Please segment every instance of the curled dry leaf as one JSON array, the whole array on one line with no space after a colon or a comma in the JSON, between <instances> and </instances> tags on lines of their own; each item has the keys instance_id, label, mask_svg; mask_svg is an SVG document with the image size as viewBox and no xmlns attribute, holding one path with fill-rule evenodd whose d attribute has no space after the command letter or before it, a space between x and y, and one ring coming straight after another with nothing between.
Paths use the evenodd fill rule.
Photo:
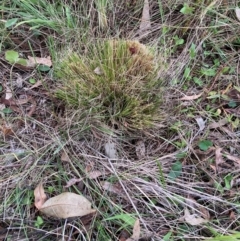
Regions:
<instances>
[{"instance_id":1,"label":"curled dry leaf","mask_svg":"<svg viewBox=\"0 0 240 241\"><path fill-rule=\"evenodd\" d=\"M140 224L139 219L137 219L134 225L133 229L133 233L131 237L126 240L127 241L138 241L140 237Z\"/></svg>"},{"instance_id":2,"label":"curled dry leaf","mask_svg":"<svg viewBox=\"0 0 240 241\"><path fill-rule=\"evenodd\" d=\"M49 216L57 218L66 218L79 216L79 217L87 215L95 212L97 211L91 208L91 203L84 197L83 196L68 192L65 192L46 201L42 207L41 205L40 211L46 215Z\"/></svg>"},{"instance_id":3,"label":"curled dry leaf","mask_svg":"<svg viewBox=\"0 0 240 241\"><path fill-rule=\"evenodd\" d=\"M44 189L42 183L41 181L35 189L34 192L35 202L34 204L37 209L40 210L43 205L47 199L47 197L44 191Z\"/></svg>"},{"instance_id":4,"label":"curled dry leaf","mask_svg":"<svg viewBox=\"0 0 240 241\"><path fill-rule=\"evenodd\" d=\"M236 8L235 11L237 19L240 21L240 8Z\"/></svg>"},{"instance_id":5,"label":"curled dry leaf","mask_svg":"<svg viewBox=\"0 0 240 241\"><path fill-rule=\"evenodd\" d=\"M187 223L194 226L199 225L203 223L209 222L207 221L209 220L206 220L200 217L197 217L196 214L192 214L192 216L187 208L185 208L184 213L184 218Z\"/></svg>"},{"instance_id":6,"label":"curled dry leaf","mask_svg":"<svg viewBox=\"0 0 240 241\"><path fill-rule=\"evenodd\" d=\"M78 178L74 178L70 179L64 187L67 188L68 188L76 184L77 183L82 181L83 179L82 178L76 179Z\"/></svg>"},{"instance_id":7,"label":"curled dry leaf","mask_svg":"<svg viewBox=\"0 0 240 241\"><path fill-rule=\"evenodd\" d=\"M185 96L179 99L181 100L188 101L197 99L202 96L203 92L197 95L189 96Z\"/></svg>"}]
</instances>

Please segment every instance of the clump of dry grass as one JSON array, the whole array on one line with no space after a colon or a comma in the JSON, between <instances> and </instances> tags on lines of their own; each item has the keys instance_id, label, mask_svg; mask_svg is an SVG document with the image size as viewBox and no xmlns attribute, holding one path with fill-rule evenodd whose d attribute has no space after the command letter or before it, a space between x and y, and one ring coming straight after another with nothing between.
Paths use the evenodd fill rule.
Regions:
<instances>
[{"instance_id":1,"label":"clump of dry grass","mask_svg":"<svg viewBox=\"0 0 240 241\"><path fill-rule=\"evenodd\" d=\"M123 131L133 131L146 128L153 126L154 122L162 118L162 114L158 112L162 94L160 90L161 82L157 77L158 66L155 57L149 48L137 41L127 40L107 40L105 41L98 41L93 44L87 49L86 54L70 53L56 68L57 75L61 80L61 86L56 92L57 97L65 101L70 106L82 113L85 113L88 117L88 121L98 125L104 124L113 129Z\"/></svg>"}]
</instances>

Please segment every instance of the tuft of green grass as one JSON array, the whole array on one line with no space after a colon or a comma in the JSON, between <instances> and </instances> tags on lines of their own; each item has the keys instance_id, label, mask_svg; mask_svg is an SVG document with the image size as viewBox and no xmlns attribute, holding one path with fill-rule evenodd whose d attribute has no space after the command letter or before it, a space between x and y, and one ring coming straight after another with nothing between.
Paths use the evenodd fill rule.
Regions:
<instances>
[{"instance_id":1,"label":"tuft of green grass","mask_svg":"<svg viewBox=\"0 0 240 241\"><path fill-rule=\"evenodd\" d=\"M61 86L56 92L56 96L64 101L70 106L82 113L84 113L95 122L102 123L114 129L126 131L130 130L132 131L152 127L154 122L161 119L163 115L159 110L162 96L161 91L161 81L157 77L158 66L151 50L137 41L125 40L107 40L105 41L98 41L92 44L87 50L86 54L71 53L62 61L56 67L56 73L61 81Z\"/></svg>"}]
</instances>

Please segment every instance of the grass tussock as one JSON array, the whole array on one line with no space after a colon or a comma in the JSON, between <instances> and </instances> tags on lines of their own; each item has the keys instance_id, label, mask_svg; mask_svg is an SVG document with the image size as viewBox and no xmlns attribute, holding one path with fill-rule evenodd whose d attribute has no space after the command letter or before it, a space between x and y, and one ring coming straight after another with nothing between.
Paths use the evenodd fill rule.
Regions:
<instances>
[{"instance_id":1,"label":"grass tussock","mask_svg":"<svg viewBox=\"0 0 240 241\"><path fill-rule=\"evenodd\" d=\"M88 48L85 54L70 53L60 64L57 68L57 76L61 78L62 85L56 93L57 97L65 101L68 105L81 112L85 113L99 123L103 123L111 128L122 130L137 130L153 126L155 121L159 120L163 117L159 110L162 94L160 89L161 81L157 78L158 64L154 55L148 47L136 41L126 40L107 40L102 42L98 41Z\"/></svg>"}]
</instances>

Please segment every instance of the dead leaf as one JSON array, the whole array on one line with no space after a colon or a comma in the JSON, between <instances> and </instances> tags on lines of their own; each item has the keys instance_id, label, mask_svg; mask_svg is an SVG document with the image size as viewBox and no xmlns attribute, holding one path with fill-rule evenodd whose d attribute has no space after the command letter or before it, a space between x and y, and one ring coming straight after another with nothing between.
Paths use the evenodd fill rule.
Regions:
<instances>
[{"instance_id":1,"label":"dead leaf","mask_svg":"<svg viewBox=\"0 0 240 241\"><path fill-rule=\"evenodd\" d=\"M209 166L213 169L213 170L215 173L216 174L217 173L216 166L212 165Z\"/></svg>"},{"instance_id":2,"label":"dead leaf","mask_svg":"<svg viewBox=\"0 0 240 241\"><path fill-rule=\"evenodd\" d=\"M6 100L10 100L11 99L13 95L11 90L6 84L5 86L6 91L5 94L5 98Z\"/></svg>"},{"instance_id":3,"label":"dead leaf","mask_svg":"<svg viewBox=\"0 0 240 241\"><path fill-rule=\"evenodd\" d=\"M82 178L78 178L80 179L75 178L71 178L73 179L70 179L64 187L67 188L68 188L79 182L80 182L84 179Z\"/></svg>"},{"instance_id":4,"label":"dead leaf","mask_svg":"<svg viewBox=\"0 0 240 241\"><path fill-rule=\"evenodd\" d=\"M203 218L207 220L210 220L210 213L209 212L205 207L201 206L199 207L199 211L200 211Z\"/></svg>"},{"instance_id":5,"label":"dead leaf","mask_svg":"<svg viewBox=\"0 0 240 241\"><path fill-rule=\"evenodd\" d=\"M89 230L90 232L90 228L92 227L88 226L92 220L94 215L96 214L94 213L90 213L90 214L80 217L81 222L82 226L83 224L86 231Z\"/></svg>"},{"instance_id":6,"label":"dead leaf","mask_svg":"<svg viewBox=\"0 0 240 241\"><path fill-rule=\"evenodd\" d=\"M235 221L236 219L236 215L233 210L232 212L231 210L229 217L232 221Z\"/></svg>"},{"instance_id":7,"label":"dead leaf","mask_svg":"<svg viewBox=\"0 0 240 241\"><path fill-rule=\"evenodd\" d=\"M4 104L9 106L13 106L22 105L28 103L32 98L33 97L28 97L26 98L17 100L12 98L10 99L0 99L0 102Z\"/></svg>"},{"instance_id":8,"label":"dead leaf","mask_svg":"<svg viewBox=\"0 0 240 241\"><path fill-rule=\"evenodd\" d=\"M139 29L140 29L140 32L144 32L146 30L151 28L150 16L149 9L149 2L148 0L144 0L144 6L143 8L141 21Z\"/></svg>"},{"instance_id":9,"label":"dead leaf","mask_svg":"<svg viewBox=\"0 0 240 241\"><path fill-rule=\"evenodd\" d=\"M6 108L5 104L1 102L1 98L0 101L0 111L1 111Z\"/></svg>"},{"instance_id":10,"label":"dead leaf","mask_svg":"<svg viewBox=\"0 0 240 241\"><path fill-rule=\"evenodd\" d=\"M95 179L102 175L102 172L98 171L92 171L88 173L87 172L87 177L90 179Z\"/></svg>"},{"instance_id":11,"label":"dead leaf","mask_svg":"<svg viewBox=\"0 0 240 241\"><path fill-rule=\"evenodd\" d=\"M187 223L193 226L200 225L200 224L208 222L208 220L206 220L200 217L196 217L198 216L196 214L192 214L192 216L187 208L185 208L184 213L184 218Z\"/></svg>"},{"instance_id":12,"label":"dead leaf","mask_svg":"<svg viewBox=\"0 0 240 241\"><path fill-rule=\"evenodd\" d=\"M235 156L233 156L229 154L226 154L225 152L225 157L230 160L237 163L239 166L240 162L240 158Z\"/></svg>"},{"instance_id":13,"label":"dead leaf","mask_svg":"<svg viewBox=\"0 0 240 241\"><path fill-rule=\"evenodd\" d=\"M63 151L61 155L61 161L66 162L70 162L70 158L69 158L67 153L64 151Z\"/></svg>"},{"instance_id":14,"label":"dead leaf","mask_svg":"<svg viewBox=\"0 0 240 241\"><path fill-rule=\"evenodd\" d=\"M101 67L98 67L94 69L94 73L98 75L102 75L103 73L101 69L99 68Z\"/></svg>"},{"instance_id":15,"label":"dead leaf","mask_svg":"<svg viewBox=\"0 0 240 241\"><path fill-rule=\"evenodd\" d=\"M185 97L180 98L180 100L188 101L197 99L202 96L203 92L197 95L187 96L183 96Z\"/></svg>"},{"instance_id":16,"label":"dead leaf","mask_svg":"<svg viewBox=\"0 0 240 241\"><path fill-rule=\"evenodd\" d=\"M117 152L115 143L109 141L109 142L104 145L105 151L106 156L107 156L112 159L117 159Z\"/></svg>"},{"instance_id":17,"label":"dead leaf","mask_svg":"<svg viewBox=\"0 0 240 241\"><path fill-rule=\"evenodd\" d=\"M206 121L204 121L202 117L198 117L200 118L195 118L196 121L199 127L199 131L201 131L205 129L205 125Z\"/></svg>"},{"instance_id":18,"label":"dead leaf","mask_svg":"<svg viewBox=\"0 0 240 241\"><path fill-rule=\"evenodd\" d=\"M101 185L104 190L115 193L116 194L121 194L122 192L121 185L120 187L117 183L113 184L109 182L105 181L100 183L102 184Z\"/></svg>"},{"instance_id":19,"label":"dead leaf","mask_svg":"<svg viewBox=\"0 0 240 241\"><path fill-rule=\"evenodd\" d=\"M240 101L240 91L239 87L235 86L233 87L235 88L231 89L228 93L225 94L229 97L229 99L239 103Z\"/></svg>"},{"instance_id":20,"label":"dead leaf","mask_svg":"<svg viewBox=\"0 0 240 241\"><path fill-rule=\"evenodd\" d=\"M34 192L35 202L34 204L35 206L38 210L41 209L41 208L47 199L47 197L44 191L44 189L41 181L35 189Z\"/></svg>"},{"instance_id":21,"label":"dead leaf","mask_svg":"<svg viewBox=\"0 0 240 241\"><path fill-rule=\"evenodd\" d=\"M127 241L138 241L140 238L140 223L138 218L135 222L133 229L133 233L131 237L126 240Z\"/></svg>"},{"instance_id":22,"label":"dead leaf","mask_svg":"<svg viewBox=\"0 0 240 241\"><path fill-rule=\"evenodd\" d=\"M129 232L125 230L122 230L119 236L119 237L118 241L126 241L130 236Z\"/></svg>"},{"instance_id":23,"label":"dead leaf","mask_svg":"<svg viewBox=\"0 0 240 241\"><path fill-rule=\"evenodd\" d=\"M94 167L94 163L92 162L90 162L90 163L86 165L85 170L86 173L90 172L93 168Z\"/></svg>"},{"instance_id":24,"label":"dead leaf","mask_svg":"<svg viewBox=\"0 0 240 241\"><path fill-rule=\"evenodd\" d=\"M146 152L145 148L145 144L144 141L140 140L138 141L137 141L135 149L136 149L136 154L138 158L139 159L143 159L141 158L145 157L145 152Z\"/></svg>"},{"instance_id":25,"label":"dead leaf","mask_svg":"<svg viewBox=\"0 0 240 241\"><path fill-rule=\"evenodd\" d=\"M4 136L5 137L6 137L13 134L14 133L11 127L6 125L2 125L4 126L0 126L0 130L1 130Z\"/></svg>"},{"instance_id":26,"label":"dead leaf","mask_svg":"<svg viewBox=\"0 0 240 241\"><path fill-rule=\"evenodd\" d=\"M208 126L210 130L211 129L215 129L225 125L229 122L227 119L228 118L223 118L225 119L222 119L218 122L214 122L212 123Z\"/></svg>"},{"instance_id":27,"label":"dead leaf","mask_svg":"<svg viewBox=\"0 0 240 241\"><path fill-rule=\"evenodd\" d=\"M36 110L37 104L35 100L34 99L30 99L30 101L32 104L30 109L28 113L26 114L31 117L35 111Z\"/></svg>"},{"instance_id":28,"label":"dead leaf","mask_svg":"<svg viewBox=\"0 0 240 241\"><path fill-rule=\"evenodd\" d=\"M17 74L16 85L18 88L22 88L23 83L23 79L21 75L19 74Z\"/></svg>"},{"instance_id":29,"label":"dead leaf","mask_svg":"<svg viewBox=\"0 0 240 241\"><path fill-rule=\"evenodd\" d=\"M237 19L240 21L240 8L236 8L235 11Z\"/></svg>"},{"instance_id":30,"label":"dead leaf","mask_svg":"<svg viewBox=\"0 0 240 241\"><path fill-rule=\"evenodd\" d=\"M218 170L218 168L219 164L224 163L224 162L221 151L222 151L222 148L218 147L217 147L215 151L215 160L216 170Z\"/></svg>"},{"instance_id":31,"label":"dead leaf","mask_svg":"<svg viewBox=\"0 0 240 241\"><path fill-rule=\"evenodd\" d=\"M84 197L74 193L66 192L52 198L48 199L40 209L41 212L48 216L54 217L57 218L64 218L74 217L78 216L79 217L87 215L95 212L97 211L91 208L91 203Z\"/></svg>"},{"instance_id":32,"label":"dead leaf","mask_svg":"<svg viewBox=\"0 0 240 241\"><path fill-rule=\"evenodd\" d=\"M198 203L197 202L194 198L189 195L188 196L185 200L186 203L188 207L190 207L194 209L198 207Z\"/></svg>"},{"instance_id":33,"label":"dead leaf","mask_svg":"<svg viewBox=\"0 0 240 241\"><path fill-rule=\"evenodd\" d=\"M30 67L34 67L39 64L41 64L45 65L49 67L53 66L52 65L51 57L49 55L47 58L43 58L35 57L28 56L27 66Z\"/></svg>"}]
</instances>

